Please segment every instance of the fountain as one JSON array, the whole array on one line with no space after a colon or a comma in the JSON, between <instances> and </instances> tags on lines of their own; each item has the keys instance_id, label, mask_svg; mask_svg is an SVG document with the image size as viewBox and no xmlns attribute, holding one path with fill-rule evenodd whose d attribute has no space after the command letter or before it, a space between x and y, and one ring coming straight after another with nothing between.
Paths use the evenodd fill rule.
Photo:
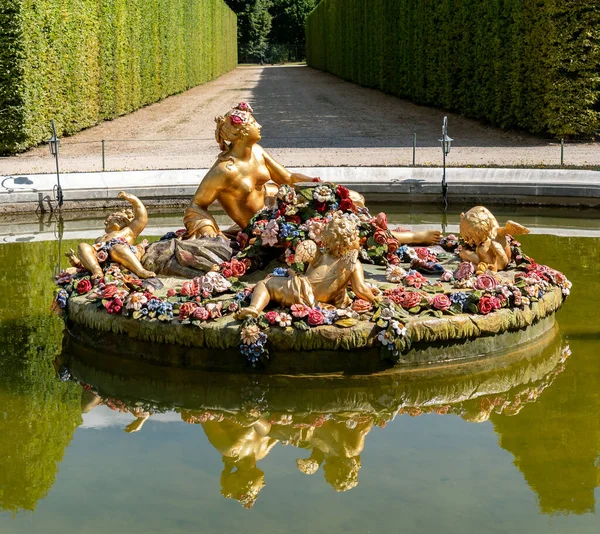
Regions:
<instances>
[{"instance_id":1,"label":"fountain","mask_svg":"<svg viewBox=\"0 0 600 534\"><path fill-rule=\"evenodd\" d=\"M106 231L93 245L83 244L69 255L72 267L59 274L55 308L64 313L69 333L80 342L115 350L124 360L142 358L159 364L237 373L249 366L270 374L313 373L385 372L395 366L458 361L493 355L539 338L554 327L554 314L570 291L570 283L561 272L536 262L522 251L514 236L527 233L527 228L509 220L502 228L490 211L479 205L461 216L461 238L436 231L416 232L389 228L385 214L371 215L360 194L342 186L288 171L259 146L260 128L248 104L242 103L217 120L216 137L222 152L200 185L184 216L184 229L169 233L155 243L133 244L147 222L145 208L133 195L119 194L133 205L136 212L107 218ZM236 225L226 230L220 229L208 207L217 199Z\"/></svg>"}]
</instances>

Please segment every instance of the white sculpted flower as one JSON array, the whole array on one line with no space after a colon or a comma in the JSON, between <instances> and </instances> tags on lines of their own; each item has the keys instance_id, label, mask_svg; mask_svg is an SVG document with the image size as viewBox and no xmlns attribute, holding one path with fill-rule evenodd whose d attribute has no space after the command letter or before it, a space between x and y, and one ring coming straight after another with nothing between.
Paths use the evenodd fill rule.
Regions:
<instances>
[{"instance_id":1,"label":"white sculpted flower","mask_svg":"<svg viewBox=\"0 0 600 534\"><path fill-rule=\"evenodd\" d=\"M275 220L270 220L265 227L261 232L261 239L263 244L271 246L277 244L278 240L279 226Z\"/></svg>"},{"instance_id":2,"label":"white sculpted flower","mask_svg":"<svg viewBox=\"0 0 600 534\"><path fill-rule=\"evenodd\" d=\"M201 290L210 293L214 291L219 292L225 292L231 287L231 283L224 277L219 273L214 271L210 271L205 274L201 279Z\"/></svg>"},{"instance_id":3,"label":"white sculpted flower","mask_svg":"<svg viewBox=\"0 0 600 534\"><path fill-rule=\"evenodd\" d=\"M313 194L314 199L320 202L334 202L335 198L333 190L327 185L322 185L315 188Z\"/></svg>"},{"instance_id":4,"label":"white sculpted flower","mask_svg":"<svg viewBox=\"0 0 600 534\"><path fill-rule=\"evenodd\" d=\"M405 270L401 267L397 265L389 265L386 270L386 279L391 282L395 283L399 283L405 278L407 274Z\"/></svg>"}]
</instances>

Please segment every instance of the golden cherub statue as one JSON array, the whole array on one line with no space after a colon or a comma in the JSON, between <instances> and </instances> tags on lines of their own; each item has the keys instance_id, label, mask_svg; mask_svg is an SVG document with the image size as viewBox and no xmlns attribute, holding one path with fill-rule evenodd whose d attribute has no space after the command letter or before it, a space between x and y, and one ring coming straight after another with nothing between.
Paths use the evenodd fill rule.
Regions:
<instances>
[{"instance_id":1,"label":"golden cherub statue","mask_svg":"<svg viewBox=\"0 0 600 534\"><path fill-rule=\"evenodd\" d=\"M309 266L305 275L292 273L291 277L272 277L257 283L254 289L250 306L239 311L236 316L239 320L249 316L257 317L272 299L283 307L289 307L294 304L304 304L312 307L317 303L330 304L340 308L346 307L351 303L346 291L349 283L357 297L371 302L375 301L375 296L365 281L363 268L357 256L360 248L359 235L356 223L348 216L342 215L333 218L325 228L322 240L324 247L322 251L317 248L314 242L308 240L298 245L296 253L299 260L304 260Z\"/></svg>"},{"instance_id":2,"label":"golden cherub statue","mask_svg":"<svg viewBox=\"0 0 600 534\"><path fill-rule=\"evenodd\" d=\"M460 214L460 231L465 243L469 248L460 251L461 260L472 262L476 268L483 263L488 270L497 271L505 269L511 258L511 252L508 235L520 235L529 233L529 229L513 221L508 221L504 227L500 227L496 219L488 209L482 206L477 206L464 213Z\"/></svg>"},{"instance_id":3,"label":"golden cherub statue","mask_svg":"<svg viewBox=\"0 0 600 534\"><path fill-rule=\"evenodd\" d=\"M111 260L122 265L140 278L150 278L155 276L154 272L146 270L140 262L140 258L143 253L141 249L133 246L135 240L145 228L148 221L148 216L145 206L136 196L122 191L118 194L118 198L126 200L131 204L133 209L128 209L110 214L105 221L105 234L99 237L93 245L86 243L79 243L77 255L71 250L67 255L73 266L82 266L90 272L92 279L103 278L103 271L99 259L99 254L104 251Z\"/></svg>"}]
</instances>

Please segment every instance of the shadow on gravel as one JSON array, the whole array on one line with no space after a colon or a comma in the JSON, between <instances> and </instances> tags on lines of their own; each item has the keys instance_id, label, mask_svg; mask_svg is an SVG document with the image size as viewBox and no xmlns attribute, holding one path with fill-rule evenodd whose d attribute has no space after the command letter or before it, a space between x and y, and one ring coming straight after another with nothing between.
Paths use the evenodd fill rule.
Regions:
<instances>
[{"instance_id":1,"label":"shadow on gravel","mask_svg":"<svg viewBox=\"0 0 600 534\"><path fill-rule=\"evenodd\" d=\"M260 143L266 148L389 148L393 147L404 148L413 146L413 135L417 134L417 147L439 147L443 115L449 115L449 135L454 138L456 146L486 147L517 147L542 145L544 141L524 133L506 132L443 110L420 105L371 89L364 88L331 75L305 66L271 66L263 69L258 83L251 93L255 115L263 128L263 139Z\"/></svg>"}]
</instances>

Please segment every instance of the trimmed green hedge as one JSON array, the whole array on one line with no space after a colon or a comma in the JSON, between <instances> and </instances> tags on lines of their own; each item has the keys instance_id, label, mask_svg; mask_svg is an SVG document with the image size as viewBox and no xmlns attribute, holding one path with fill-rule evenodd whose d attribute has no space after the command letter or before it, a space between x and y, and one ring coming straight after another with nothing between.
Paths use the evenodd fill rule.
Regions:
<instances>
[{"instance_id":1,"label":"trimmed green hedge","mask_svg":"<svg viewBox=\"0 0 600 534\"><path fill-rule=\"evenodd\" d=\"M517 127L534 133L558 136L588 136L600 129L600 1L589 0L323 0L307 18L307 61L309 65L362 85L379 89L423 104L443 107L506 128Z\"/></svg>"},{"instance_id":2,"label":"trimmed green hedge","mask_svg":"<svg viewBox=\"0 0 600 534\"><path fill-rule=\"evenodd\" d=\"M0 154L20 151L50 138L50 120L54 117L60 135L68 135L107 119L121 115L208 81L236 67L237 63L237 17L222 0L3 0L0 4Z\"/></svg>"}]
</instances>

